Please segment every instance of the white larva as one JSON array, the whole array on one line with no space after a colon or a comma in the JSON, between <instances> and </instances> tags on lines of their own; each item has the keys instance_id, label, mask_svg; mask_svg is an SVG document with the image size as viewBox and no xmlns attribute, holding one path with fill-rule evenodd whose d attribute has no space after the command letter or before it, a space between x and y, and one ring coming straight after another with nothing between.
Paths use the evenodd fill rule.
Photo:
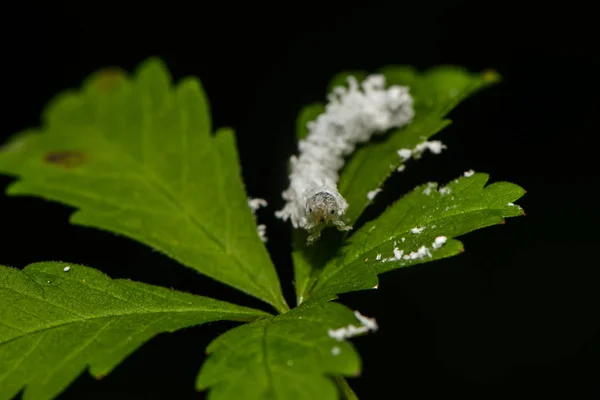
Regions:
<instances>
[{"instance_id":1,"label":"white larva","mask_svg":"<svg viewBox=\"0 0 600 400\"><path fill-rule=\"evenodd\" d=\"M355 76L348 77L349 87L336 87L328 97L329 102L326 106L325 112L309 123L307 137L299 142L299 155L290 157L290 187L281 194L286 203L282 210L276 212L277 217L286 221L290 219L294 228L302 228L309 232L308 243L311 244L319 238L321 230L327 226L334 226L341 230L348 230L352 227L346 224L345 214L349 205L337 189L339 173L345 162L344 158L353 152L357 144L368 141L373 135L408 124L414 116L413 99L409 93L408 87L393 85L386 89L384 75L370 75L362 83L360 88Z\"/></svg>"}]
</instances>

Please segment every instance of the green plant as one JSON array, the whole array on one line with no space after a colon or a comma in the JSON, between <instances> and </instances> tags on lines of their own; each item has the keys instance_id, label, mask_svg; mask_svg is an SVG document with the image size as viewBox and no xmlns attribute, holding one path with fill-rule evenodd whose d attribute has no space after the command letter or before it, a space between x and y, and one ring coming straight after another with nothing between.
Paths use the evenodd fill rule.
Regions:
<instances>
[{"instance_id":1,"label":"green plant","mask_svg":"<svg viewBox=\"0 0 600 400\"><path fill-rule=\"evenodd\" d=\"M23 399L50 399L60 393L86 368L96 377L104 376L148 339L157 334L217 320L247 321L212 341L196 382L197 389L209 389L212 399L248 398L313 399L355 398L344 378L360 373L360 357L346 337L376 329L374 322L334 301L340 293L375 288L380 273L459 254L463 247L456 237L524 213L515 202L525 191L512 183L498 182L486 186L488 175L468 172L440 189L434 182L421 185L391 205L383 214L350 233L335 232L306 247L306 233L295 230L293 258L298 305L290 310L283 297L277 274L259 235L241 178L233 130L220 127L213 135L208 104L199 81L189 77L173 86L166 68L158 59L149 59L131 76L118 69L105 69L91 76L79 90L65 92L56 97L44 111L41 128L20 132L0 149L0 173L18 177L6 190L10 196L37 196L76 208L70 219L73 224L104 229L142 242L195 270L270 304L276 314L137 282L111 279L93 268L70 263L50 262L35 263L20 270L0 265L0 399L9 399L23 389ZM464 98L500 79L493 71L475 75L457 67L440 67L421 73L405 66L383 68L388 82L410 86L416 105L413 123L388 133L383 140L359 147L342 171L338 188L351 205L347 216L353 225L369 203L370 193L406 162L398 154L398 149L414 149L449 123L444 116ZM307 106L298 117L298 138L306 135L306 123L323 111L323 103ZM347 73L334 77L332 85L340 84Z\"/></svg>"}]
</instances>

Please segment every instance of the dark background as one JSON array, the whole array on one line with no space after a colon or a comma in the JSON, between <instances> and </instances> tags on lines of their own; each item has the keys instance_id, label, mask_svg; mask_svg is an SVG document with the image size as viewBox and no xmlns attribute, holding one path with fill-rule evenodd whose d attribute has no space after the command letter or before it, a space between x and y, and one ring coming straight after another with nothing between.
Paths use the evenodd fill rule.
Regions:
<instances>
[{"instance_id":1,"label":"dark background","mask_svg":"<svg viewBox=\"0 0 600 400\"><path fill-rule=\"evenodd\" d=\"M412 64L420 68L449 63L462 65L476 72L492 66L504 76L503 83L466 101L449 115L455 122L438 136L450 149L439 156L426 156L388 183L377 204L383 204L426 180L448 181L469 168L490 173L492 180L510 180L529 191L520 202L528 216L464 236L466 252L457 257L383 275L379 290L343 295L340 301L378 319L380 331L354 340L364 360L363 376L349 380L360 398L420 399L425 398L541 398L553 394L560 398L583 399L600 397L599 291L597 177L596 161L600 80L595 12L583 2L538 3L528 2L401 2L244 4L170 1L157 3L57 2L43 6L25 2L4 6L1 19L3 84L2 139L28 126L37 126L40 109L57 91L78 85L87 74L104 66L118 65L130 70L146 57L156 55L164 59L176 78L194 74L202 80L210 98L216 127L226 125L236 128L244 176L250 196L267 198L271 207L258 215L268 225L269 247L290 300L293 292L289 226L274 219L271 212L283 204L279 194L287 185L284 162L295 149L293 134L296 114L305 103L323 100L328 79L341 69L373 69L388 64ZM0 197L3 239L0 263L21 267L38 260L64 260L96 267L114 277L124 277L262 308L262 303L189 270L144 246L112 234L68 225L69 208L37 199ZM142 398L146 399L201 398L192 388L209 340L236 324L220 322L155 337L100 382L84 374L60 397L66 399ZM2 189L12 180L0 176Z\"/></svg>"}]
</instances>

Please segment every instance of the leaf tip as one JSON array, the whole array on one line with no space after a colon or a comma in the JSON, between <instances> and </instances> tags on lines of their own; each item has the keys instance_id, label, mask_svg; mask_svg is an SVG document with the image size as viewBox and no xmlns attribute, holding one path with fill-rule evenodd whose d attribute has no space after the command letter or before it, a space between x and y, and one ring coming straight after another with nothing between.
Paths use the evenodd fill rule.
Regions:
<instances>
[{"instance_id":1,"label":"leaf tip","mask_svg":"<svg viewBox=\"0 0 600 400\"><path fill-rule=\"evenodd\" d=\"M152 85L159 83L163 85L163 89L167 87L171 84L172 80L171 74L167 66L163 60L156 56L150 56L140 63L135 69L133 74L137 82L142 84L142 86L149 84Z\"/></svg>"},{"instance_id":2,"label":"leaf tip","mask_svg":"<svg viewBox=\"0 0 600 400\"><path fill-rule=\"evenodd\" d=\"M500 81L501 81L501 76L496 70L491 68L488 68L482 71L482 79L487 83L496 83Z\"/></svg>"},{"instance_id":3,"label":"leaf tip","mask_svg":"<svg viewBox=\"0 0 600 400\"><path fill-rule=\"evenodd\" d=\"M165 64L161 58L157 56L149 56L144 60L140 63L136 69L136 74L138 74L143 71L148 69L152 69L167 70L167 68Z\"/></svg>"},{"instance_id":4,"label":"leaf tip","mask_svg":"<svg viewBox=\"0 0 600 400\"><path fill-rule=\"evenodd\" d=\"M97 72L90 77L89 86L98 92L108 92L116 88L118 84L124 80L127 76L127 72L120 68L116 67L107 67L97 71Z\"/></svg>"}]
</instances>

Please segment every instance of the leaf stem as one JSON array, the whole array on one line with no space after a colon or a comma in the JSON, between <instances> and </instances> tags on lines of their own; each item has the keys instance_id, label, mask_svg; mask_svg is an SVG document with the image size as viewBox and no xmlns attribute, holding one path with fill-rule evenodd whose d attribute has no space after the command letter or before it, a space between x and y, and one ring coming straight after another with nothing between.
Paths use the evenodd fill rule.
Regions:
<instances>
[{"instance_id":1,"label":"leaf stem","mask_svg":"<svg viewBox=\"0 0 600 400\"><path fill-rule=\"evenodd\" d=\"M348 383L343 377L337 376L334 379L341 393L344 400L358 400L358 398Z\"/></svg>"}]
</instances>

